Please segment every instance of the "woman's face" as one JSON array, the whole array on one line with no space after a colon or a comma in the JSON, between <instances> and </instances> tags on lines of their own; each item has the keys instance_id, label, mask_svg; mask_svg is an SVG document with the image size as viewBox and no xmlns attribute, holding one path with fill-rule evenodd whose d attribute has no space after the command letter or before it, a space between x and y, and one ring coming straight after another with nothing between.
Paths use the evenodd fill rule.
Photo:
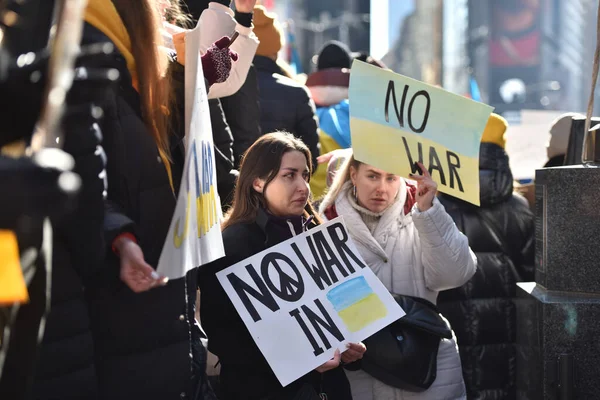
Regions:
<instances>
[{"instance_id":1,"label":"woman's face","mask_svg":"<svg viewBox=\"0 0 600 400\"><path fill-rule=\"evenodd\" d=\"M360 164L357 169L351 165L351 179L353 184L356 188L356 195L358 203L363 207L374 213L378 213L383 211L392 204L398 192L401 182L399 177L395 175L373 167L366 164Z\"/></svg>"},{"instance_id":2,"label":"woman's face","mask_svg":"<svg viewBox=\"0 0 600 400\"><path fill-rule=\"evenodd\" d=\"M306 158L303 153L296 151L291 151L284 154L282 158L280 168L275 178L265 187L265 180L257 178L252 185L256 191L263 194L267 204L267 208L273 215L282 217L302 215L310 194L308 179L309 179L310 173Z\"/></svg>"}]
</instances>

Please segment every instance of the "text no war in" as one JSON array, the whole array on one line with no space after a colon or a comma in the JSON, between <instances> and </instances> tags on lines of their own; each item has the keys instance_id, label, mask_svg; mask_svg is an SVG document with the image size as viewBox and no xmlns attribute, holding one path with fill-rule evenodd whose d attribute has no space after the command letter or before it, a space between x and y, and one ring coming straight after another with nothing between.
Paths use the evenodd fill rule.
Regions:
<instances>
[{"instance_id":1,"label":"text no war in","mask_svg":"<svg viewBox=\"0 0 600 400\"><path fill-rule=\"evenodd\" d=\"M345 351L345 343L362 341L405 314L363 260L351 240L342 219L339 218L255 255L218 273L219 280L281 384L285 386L332 358L336 348Z\"/></svg>"}]
</instances>

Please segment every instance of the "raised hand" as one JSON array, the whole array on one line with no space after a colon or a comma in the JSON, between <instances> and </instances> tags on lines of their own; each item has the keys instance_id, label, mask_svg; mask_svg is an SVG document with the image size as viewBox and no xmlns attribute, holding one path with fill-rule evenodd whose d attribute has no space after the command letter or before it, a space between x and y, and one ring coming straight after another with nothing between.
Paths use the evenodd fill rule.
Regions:
<instances>
[{"instance_id":1,"label":"raised hand","mask_svg":"<svg viewBox=\"0 0 600 400\"><path fill-rule=\"evenodd\" d=\"M230 74L232 66L232 59L234 62L238 60L238 54L234 51L230 50L229 46L232 42L230 38L226 36L224 36L207 49L206 53L201 57L204 75L210 85L217 83L221 83L226 81Z\"/></svg>"},{"instance_id":2,"label":"raised hand","mask_svg":"<svg viewBox=\"0 0 600 400\"><path fill-rule=\"evenodd\" d=\"M433 201L437 193L437 184L431 177L429 172L422 163L418 162L416 163L422 171L422 175L417 175L411 174L410 177L417 182L416 202L420 212L426 211L433 206Z\"/></svg>"}]
</instances>

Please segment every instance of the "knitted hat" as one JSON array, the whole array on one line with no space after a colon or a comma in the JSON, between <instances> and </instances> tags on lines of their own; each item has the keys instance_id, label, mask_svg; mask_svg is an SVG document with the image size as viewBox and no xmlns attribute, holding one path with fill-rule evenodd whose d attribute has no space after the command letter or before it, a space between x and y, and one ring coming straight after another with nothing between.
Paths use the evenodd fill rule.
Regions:
<instances>
[{"instance_id":1,"label":"knitted hat","mask_svg":"<svg viewBox=\"0 0 600 400\"><path fill-rule=\"evenodd\" d=\"M317 60L317 69L321 70L329 68L351 68L353 57L349 49L344 43L337 41L328 41L320 51Z\"/></svg>"},{"instance_id":2,"label":"knitted hat","mask_svg":"<svg viewBox=\"0 0 600 400\"><path fill-rule=\"evenodd\" d=\"M567 113L560 116L552 122L550 130L550 138L547 147L547 154L549 159L559 155L565 155L567 152L568 144L570 136L573 117L579 116L581 114L573 113Z\"/></svg>"},{"instance_id":3,"label":"knitted hat","mask_svg":"<svg viewBox=\"0 0 600 400\"><path fill-rule=\"evenodd\" d=\"M283 46L284 42L284 31L277 19L277 15L273 13L268 12L264 6L260 5L255 5L254 10L253 20L254 26L253 32L256 35L260 42L257 50L256 55L268 57L272 57L276 56Z\"/></svg>"},{"instance_id":4,"label":"knitted hat","mask_svg":"<svg viewBox=\"0 0 600 400\"><path fill-rule=\"evenodd\" d=\"M492 143L504 148L506 143L505 137L505 133L508 127L507 121L501 116L497 114L492 113L489 118L487 124L485 128L482 136L481 143Z\"/></svg>"}]
</instances>

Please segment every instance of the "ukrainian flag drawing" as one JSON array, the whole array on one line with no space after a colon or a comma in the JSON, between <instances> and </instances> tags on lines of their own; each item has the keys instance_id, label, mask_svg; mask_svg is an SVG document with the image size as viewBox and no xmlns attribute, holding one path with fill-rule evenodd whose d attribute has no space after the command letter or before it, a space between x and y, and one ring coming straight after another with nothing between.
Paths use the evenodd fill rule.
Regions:
<instances>
[{"instance_id":1,"label":"ukrainian flag drawing","mask_svg":"<svg viewBox=\"0 0 600 400\"><path fill-rule=\"evenodd\" d=\"M387 315L387 309L385 305L369 285L364 277L358 277L349 280L330 290L327 295L327 298L343 321L350 332L356 332L361 330L376 321L383 318Z\"/></svg>"}]
</instances>

